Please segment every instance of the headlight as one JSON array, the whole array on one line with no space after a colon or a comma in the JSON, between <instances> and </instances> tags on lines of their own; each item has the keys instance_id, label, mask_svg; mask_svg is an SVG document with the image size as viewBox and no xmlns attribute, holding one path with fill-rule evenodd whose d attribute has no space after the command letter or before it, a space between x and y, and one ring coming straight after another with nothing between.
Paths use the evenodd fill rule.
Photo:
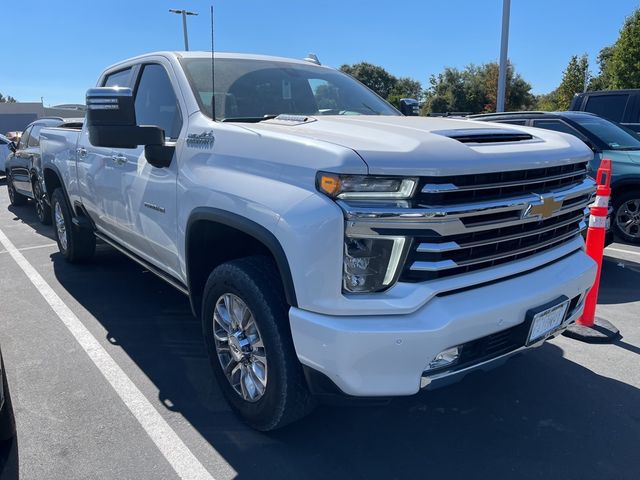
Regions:
<instances>
[{"instance_id":1,"label":"headlight","mask_svg":"<svg viewBox=\"0 0 640 480\"><path fill-rule=\"evenodd\" d=\"M373 292L382 290L391 285L395 279L404 248L405 237L384 237L372 238L346 238L344 249L343 288L349 292Z\"/></svg>"},{"instance_id":2,"label":"headlight","mask_svg":"<svg viewBox=\"0 0 640 480\"><path fill-rule=\"evenodd\" d=\"M417 178L392 177L360 175L340 175L331 173L319 172L317 175L316 182L318 190L332 198L343 199L405 199L409 198L413 195L417 182Z\"/></svg>"}]
</instances>

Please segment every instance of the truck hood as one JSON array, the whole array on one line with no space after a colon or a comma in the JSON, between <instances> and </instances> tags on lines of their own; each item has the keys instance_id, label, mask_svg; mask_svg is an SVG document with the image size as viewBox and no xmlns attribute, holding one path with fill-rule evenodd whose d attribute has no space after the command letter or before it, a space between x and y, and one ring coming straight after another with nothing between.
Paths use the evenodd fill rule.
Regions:
<instances>
[{"instance_id":1,"label":"truck hood","mask_svg":"<svg viewBox=\"0 0 640 480\"><path fill-rule=\"evenodd\" d=\"M309 117L304 121L292 116L286 120L273 119L248 126L254 132L267 135L271 133L292 141L304 139L333 143L355 151L367 165L370 174L407 175L450 175L527 169L590 160L593 156L592 151L578 139L570 135L540 129L459 119L424 117L380 116L319 116ZM521 139L499 137L510 132L516 134L528 134L532 137Z\"/></svg>"}]
</instances>

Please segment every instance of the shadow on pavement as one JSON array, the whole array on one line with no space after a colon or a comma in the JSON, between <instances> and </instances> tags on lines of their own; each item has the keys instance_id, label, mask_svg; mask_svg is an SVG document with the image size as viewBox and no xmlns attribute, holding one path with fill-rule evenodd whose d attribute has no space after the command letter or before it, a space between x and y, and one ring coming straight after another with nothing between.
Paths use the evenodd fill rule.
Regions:
<instances>
[{"instance_id":1,"label":"shadow on pavement","mask_svg":"<svg viewBox=\"0 0 640 480\"><path fill-rule=\"evenodd\" d=\"M636 354L640 354L640 347L630 344L621 340L617 340L613 342L613 344L621 348Z\"/></svg>"},{"instance_id":2,"label":"shadow on pavement","mask_svg":"<svg viewBox=\"0 0 640 480\"><path fill-rule=\"evenodd\" d=\"M0 442L0 480L17 480L19 477L19 471L18 448L17 437L15 437L11 440Z\"/></svg>"},{"instance_id":3,"label":"shadow on pavement","mask_svg":"<svg viewBox=\"0 0 640 480\"><path fill-rule=\"evenodd\" d=\"M629 260L624 260L609 256L605 256L603 261L601 279L599 290L598 299L598 304L618 304L631 303L640 300L640 264Z\"/></svg>"},{"instance_id":4,"label":"shadow on pavement","mask_svg":"<svg viewBox=\"0 0 640 480\"><path fill-rule=\"evenodd\" d=\"M562 350L552 342L513 360L491 373L467 377L463 382L448 388L396 400L386 407L348 408L320 407L309 417L282 430L265 435L250 430L230 412L214 382L202 342L199 322L191 316L186 298L112 249L102 248L94 260L85 266L68 265L59 254L52 255L56 277L62 286L106 327L110 343L120 346L160 390L159 399L168 409L179 412L238 473L238 478L367 478L401 478L636 479L640 464L637 446L640 430L640 389L599 375L562 357Z\"/></svg>"},{"instance_id":5,"label":"shadow on pavement","mask_svg":"<svg viewBox=\"0 0 640 480\"><path fill-rule=\"evenodd\" d=\"M20 206L15 206L9 205L6 209L15 215L15 216L12 220L29 226L37 233L54 241L54 236L53 227L50 225L44 225L39 221L32 201L29 201L26 205ZM21 248L17 244L16 247Z\"/></svg>"}]
</instances>

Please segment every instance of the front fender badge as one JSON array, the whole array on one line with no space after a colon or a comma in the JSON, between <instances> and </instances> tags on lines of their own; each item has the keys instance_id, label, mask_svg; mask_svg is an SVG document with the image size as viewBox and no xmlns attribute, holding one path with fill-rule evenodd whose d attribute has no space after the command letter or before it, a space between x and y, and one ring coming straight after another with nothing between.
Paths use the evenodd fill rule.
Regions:
<instances>
[{"instance_id":1,"label":"front fender badge","mask_svg":"<svg viewBox=\"0 0 640 480\"><path fill-rule=\"evenodd\" d=\"M209 131L196 134L194 133L188 134L186 142L188 147L206 149L212 148L214 144L215 140L213 131Z\"/></svg>"}]
</instances>

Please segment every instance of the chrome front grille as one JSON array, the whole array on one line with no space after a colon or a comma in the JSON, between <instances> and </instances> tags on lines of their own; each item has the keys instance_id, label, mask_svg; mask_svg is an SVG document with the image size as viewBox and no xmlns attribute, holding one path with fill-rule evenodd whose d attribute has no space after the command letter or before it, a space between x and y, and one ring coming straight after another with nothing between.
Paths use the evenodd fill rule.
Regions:
<instances>
[{"instance_id":1,"label":"chrome front grille","mask_svg":"<svg viewBox=\"0 0 640 480\"><path fill-rule=\"evenodd\" d=\"M508 263L567 244L580 245L576 240L585 227L584 214L595 189L594 181L587 176L586 162L539 169L448 177L426 177L421 179L418 192L412 201L393 204L379 204L351 202L340 202L346 217L346 233L347 237L402 236L408 239L403 263L399 273L399 281L412 282L439 279Z\"/></svg>"},{"instance_id":2,"label":"chrome front grille","mask_svg":"<svg viewBox=\"0 0 640 480\"><path fill-rule=\"evenodd\" d=\"M569 212L543 221L516 225L509 227L493 229L462 235L457 235L444 241L434 242L432 238L416 238L413 251L409 256L408 269L403 277L407 280L421 280L439 278L485 268L523 258L554 247L574 237L585 228L583 210Z\"/></svg>"},{"instance_id":3,"label":"chrome front grille","mask_svg":"<svg viewBox=\"0 0 640 480\"><path fill-rule=\"evenodd\" d=\"M587 163L582 163L571 164L551 167L509 172L501 172L449 177L426 177L422 179L417 198L418 204L427 206L434 205L448 205L460 203L471 203L484 200L501 198L520 195L531 192L545 192L578 183L587 176Z\"/></svg>"}]
</instances>

